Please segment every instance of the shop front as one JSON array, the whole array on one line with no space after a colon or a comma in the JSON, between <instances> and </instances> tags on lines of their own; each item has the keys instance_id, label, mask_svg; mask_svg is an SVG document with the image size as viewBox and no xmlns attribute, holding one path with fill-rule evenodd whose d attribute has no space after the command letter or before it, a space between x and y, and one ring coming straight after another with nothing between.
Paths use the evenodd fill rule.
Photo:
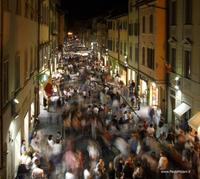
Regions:
<instances>
[{"instance_id":1,"label":"shop front","mask_svg":"<svg viewBox=\"0 0 200 179\"><path fill-rule=\"evenodd\" d=\"M181 104L176 107L173 111L177 119L176 121L175 119L175 125L178 125L181 129L185 131L189 131L188 119L189 120L191 116L191 106L187 104L184 102L181 103Z\"/></svg>"},{"instance_id":2,"label":"shop front","mask_svg":"<svg viewBox=\"0 0 200 179\"><path fill-rule=\"evenodd\" d=\"M191 128L198 133L199 138L200 136L200 112L196 113L193 117L189 119L188 123Z\"/></svg>"},{"instance_id":3,"label":"shop front","mask_svg":"<svg viewBox=\"0 0 200 179\"><path fill-rule=\"evenodd\" d=\"M115 60L114 58L110 56L108 60L108 64L111 76L115 76L117 73L118 71L119 73L119 65L116 58Z\"/></svg>"},{"instance_id":4,"label":"shop front","mask_svg":"<svg viewBox=\"0 0 200 179\"><path fill-rule=\"evenodd\" d=\"M29 117L29 112L27 112L24 118L24 138L22 139L24 139L26 143L26 147L28 148L28 143L29 145L28 141L29 143L29 120L30 122Z\"/></svg>"},{"instance_id":5,"label":"shop front","mask_svg":"<svg viewBox=\"0 0 200 179\"><path fill-rule=\"evenodd\" d=\"M120 65L119 69L119 73L120 79L123 83L125 85L127 85L127 68L121 65Z\"/></svg>"},{"instance_id":6,"label":"shop front","mask_svg":"<svg viewBox=\"0 0 200 179\"><path fill-rule=\"evenodd\" d=\"M155 82L151 82L150 85L150 94L149 105L152 106L159 106L159 89Z\"/></svg>"},{"instance_id":7,"label":"shop front","mask_svg":"<svg viewBox=\"0 0 200 179\"><path fill-rule=\"evenodd\" d=\"M136 79L136 72L135 71L130 69L129 67L127 70L127 76L128 80L127 78L128 82L129 82L133 80L135 83Z\"/></svg>"},{"instance_id":8,"label":"shop front","mask_svg":"<svg viewBox=\"0 0 200 179\"><path fill-rule=\"evenodd\" d=\"M142 104L146 104L147 106L148 102L148 82L146 80L140 79L140 81L139 85L140 83L139 88L139 94L141 101Z\"/></svg>"},{"instance_id":9,"label":"shop front","mask_svg":"<svg viewBox=\"0 0 200 179\"><path fill-rule=\"evenodd\" d=\"M107 67L108 65L108 55L102 55L103 66Z\"/></svg>"},{"instance_id":10,"label":"shop front","mask_svg":"<svg viewBox=\"0 0 200 179\"><path fill-rule=\"evenodd\" d=\"M15 178L15 177L17 173L20 157L21 139L21 130L17 130L18 126L17 121L18 120L20 119L13 119L11 123L10 124L8 131L7 138L7 152L8 152L6 160L7 164L7 179L11 179Z\"/></svg>"}]
</instances>

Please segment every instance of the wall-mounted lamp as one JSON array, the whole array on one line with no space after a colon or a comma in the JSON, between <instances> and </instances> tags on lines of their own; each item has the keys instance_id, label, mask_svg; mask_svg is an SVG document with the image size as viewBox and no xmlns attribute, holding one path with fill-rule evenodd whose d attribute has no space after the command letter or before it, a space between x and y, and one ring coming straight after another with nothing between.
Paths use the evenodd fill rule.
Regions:
<instances>
[{"instance_id":1,"label":"wall-mounted lamp","mask_svg":"<svg viewBox=\"0 0 200 179\"><path fill-rule=\"evenodd\" d=\"M175 85L175 89L178 90L179 90L179 86L177 85Z\"/></svg>"},{"instance_id":2,"label":"wall-mounted lamp","mask_svg":"<svg viewBox=\"0 0 200 179\"><path fill-rule=\"evenodd\" d=\"M175 77L175 81L178 81L180 79L177 75L177 77Z\"/></svg>"},{"instance_id":3,"label":"wall-mounted lamp","mask_svg":"<svg viewBox=\"0 0 200 179\"><path fill-rule=\"evenodd\" d=\"M177 76L175 78L175 84L174 88L177 90L181 89L180 88L180 78L181 77Z\"/></svg>"},{"instance_id":4,"label":"wall-mounted lamp","mask_svg":"<svg viewBox=\"0 0 200 179\"><path fill-rule=\"evenodd\" d=\"M14 103L19 104L19 100L15 98L14 97L14 101L13 99Z\"/></svg>"},{"instance_id":5,"label":"wall-mounted lamp","mask_svg":"<svg viewBox=\"0 0 200 179\"><path fill-rule=\"evenodd\" d=\"M16 113L15 112L14 119L16 119L20 116L18 115L20 114Z\"/></svg>"},{"instance_id":6,"label":"wall-mounted lamp","mask_svg":"<svg viewBox=\"0 0 200 179\"><path fill-rule=\"evenodd\" d=\"M151 83L154 88L156 87L156 83L154 82Z\"/></svg>"}]
</instances>

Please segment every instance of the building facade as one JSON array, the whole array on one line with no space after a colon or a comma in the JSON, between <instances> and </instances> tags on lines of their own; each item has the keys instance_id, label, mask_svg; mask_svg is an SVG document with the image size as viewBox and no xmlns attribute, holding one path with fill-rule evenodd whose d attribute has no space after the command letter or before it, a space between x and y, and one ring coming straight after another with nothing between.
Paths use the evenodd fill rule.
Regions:
<instances>
[{"instance_id":1,"label":"building facade","mask_svg":"<svg viewBox=\"0 0 200 179\"><path fill-rule=\"evenodd\" d=\"M140 97L142 103L148 105L156 107L161 109L162 113L165 115L167 102L166 95L166 33L166 0L157 0L153 1L149 0L135 0L131 1L129 6L134 8L128 12L132 14L133 10L133 16L135 15L135 17L131 17L129 19L133 18L133 30L138 37L133 38L133 43L131 39L128 44L135 43L135 54L136 62L138 57L137 74L137 80L138 94ZM138 22L135 21L138 20Z\"/></svg>"},{"instance_id":2,"label":"building facade","mask_svg":"<svg viewBox=\"0 0 200 179\"><path fill-rule=\"evenodd\" d=\"M139 27L138 12L136 8L134 8L135 4L135 1L133 0L129 0L128 7L128 61L128 83L132 80L137 84L138 79L139 75L138 69L139 70L138 64L139 65L138 60L139 62L139 46L138 42L139 36L138 37L139 31Z\"/></svg>"},{"instance_id":3,"label":"building facade","mask_svg":"<svg viewBox=\"0 0 200 179\"><path fill-rule=\"evenodd\" d=\"M119 75L122 82L126 85L127 83L127 67L128 47L128 15L126 14L120 14L122 15L112 17L108 19L107 23L108 27L108 41L107 45L108 49L108 61L111 75L116 76L114 75Z\"/></svg>"},{"instance_id":4,"label":"building facade","mask_svg":"<svg viewBox=\"0 0 200 179\"><path fill-rule=\"evenodd\" d=\"M1 100L0 101L0 130L1 128L0 135L0 179L2 179L5 172L5 164L3 164L3 155L4 157L3 150L3 129L2 131L3 125L3 120L2 113L3 115L2 106L3 104ZM1 40L0 41L0 97L2 100L2 87L1 89L2 83L2 76L3 78L2 73L2 49L3 43L2 45L3 41ZM2 34L3 28L2 30L3 24L3 1L1 0L0 3L0 32L1 36L0 34L0 39L2 39L3 35Z\"/></svg>"},{"instance_id":5,"label":"building facade","mask_svg":"<svg viewBox=\"0 0 200 179\"><path fill-rule=\"evenodd\" d=\"M16 1L6 0L1 2L2 11L1 12L1 46L1 95L1 114L2 124L1 128L2 140L1 139L2 147L3 161L1 166L3 171L2 178L12 179L15 177L18 167L20 155L21 140L25 139L28 148L29 135L33 126L34 116L36 115L37 103L37 93L36 95L37 82L36 78L37 74L37 64L38 34L38 1L30 1L26 0Z\"/></svg>"},{"instance_id":6,"label":"building facade","mask_svg":"<svg viewBox=\"0 0 200 179\"><path fill-rule=\"evenodd\" d=\"M97 49L98 53L98 59L101 59L102 61L103 66L106 66L107 60L108 62L107 49L106 51L107 45L106 47L107 41L107 25L105 17L100 18L97 22L96 35L96 41L98 45Z\"/></svg>"},{"instance_id":7,"label":"building facade","mask_svg":"<svg viewBox=\"0 0 200 179\"><path fill-rule=\"evenodd\" d=\"M40 106L41 102L39 93L40 89L43 90L41 81L45 81L43 78L51 75L50 60L51 50L54 46L58 46L58 36L51 46L50 39L54 39L54 37L51 38L50 33L54 28L50 29L53 26L50 26L50 0L36 1L38 0L22 0L18 1L5 0L1 0L0 26L1 36L0 42L1 46L0 53L1 57L0 74L1 78L0 91L1 98L0 103L0 107L1 111L0 116L0 139L1 143L0 152L0 178L5 179L11 179L15 178L17 171L20 157L21 141L24 139L28 148L30 141L30 136L34 129L34 124L36 117L40 112ZM56 22L58 21L58 13L54 6L55 14L53 17ZM57 24L55 29L58 29L58 22Z\"/></svg>"},{"instance_id":8,"label":"building facade","mask_svg":"<svg viewBox=\"0 0 200 179\"><path fill-rule=\"evenodd\" d=\"M200 52L200 39L199 35L200 29L199 27L200 23L200 13L198 13L200 4L199 0L170 0L168 3L169 14L168 15L169 22L168 35L169 33L168 42L168 49L169 64L171 65L171 69L169 73L168 104L168 120L173 124L171 125L179 124L188 128L188 120L197 113L199 112L200 108L200 64L199 60ZM198 131L200 125L199 114L191 124L189 123L191 127Z\"/></svg>"},{"instance_id":9,"label":"building facade","mask_svg":"<svg viewBox=\"0 0 200 179\"><path fill-rule=\"evenodd\" d=\"M49 22L50 16L49 10L50 8L50 1L48 0L43 0L45 1L41 1L41 2L39 5L39 11L40 15L39 22L39 35L38 39L39 43L39 71L40 73L44 71L49 67L50 51L50 20Z\"/></svg>"}]
</instances>

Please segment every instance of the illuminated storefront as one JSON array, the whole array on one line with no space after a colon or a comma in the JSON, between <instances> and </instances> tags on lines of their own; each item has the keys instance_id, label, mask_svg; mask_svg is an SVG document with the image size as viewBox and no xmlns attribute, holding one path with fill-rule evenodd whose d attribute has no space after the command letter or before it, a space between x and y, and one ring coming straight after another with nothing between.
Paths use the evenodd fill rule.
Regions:
<instances>
[{"instance_id":1,"label":"illuminated storefront","mask_svg":"<svg viewBox=\"0 0 200 179\"><path fill-rule=\"evenodd\" d=\"M127 82L127 69L123 66L120 65L119 70L120 79L126 86Z\"/></svg>"},{"instance_id":2,"label":"illuminated storefront","mask_svg":"<svg viewBox=\"0 0 200 179\"><path fill-rule=\"evenodd\" d=\"M28 111L24 119L24 139L26 142L26 147L28 147L29 135L29 113Z\"/></svg>"},{"instance_id":3,"label":"illuminated storefront","mask_svg":"<svg viewBox=\"0 0 200 179\"><path fill-rule=\"evenodd\" d=\"M151 82L150 87L150 105L153 106L158 106L159 102L159 95L158 97L159 92L158 88L156 84L157 83Z\"/></svg>"},{"instance_id":4,"label":"illuminated storefront","mask_svg":"<svg viewBox=\"0 0 200 179\"><path fill-rule=\"evenodd\" d=\"M127 69L128 76L127 74L128 78L127 80L128 80L129 83L131 80L135 81L136 77L136 72L130 69Z\"/></svg>"},{"instance_id":5,"label":"illuminated storefront","mask_svg":"<svg viewBox=\"0 0 200 179\"><path fill-rule=\"evenodd\" d=\"M147 81L140 79L139 93L141 100L142 103L147 104L148 101L147 96L148 86Z\"/></svg>"}]
</instances>

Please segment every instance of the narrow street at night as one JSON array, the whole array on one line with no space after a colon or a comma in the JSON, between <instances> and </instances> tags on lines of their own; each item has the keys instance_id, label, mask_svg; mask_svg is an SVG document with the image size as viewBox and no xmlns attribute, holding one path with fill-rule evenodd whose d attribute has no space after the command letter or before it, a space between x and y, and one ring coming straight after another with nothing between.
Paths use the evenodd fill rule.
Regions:
<instances>
[{"instance_id":1,"label":"narrow street at night","mask_svg":"<svg viewBox=\"0 0 200 179\"><path fill-rule=\"evenodd\" d=\"M200 42L199 33L200 12L198 8L200 4L200 0L89 0L85 1L77 0L0 0L0 110L0 179L200 179L200 75L199 46Z\"/></svg>"}]
</instances>

